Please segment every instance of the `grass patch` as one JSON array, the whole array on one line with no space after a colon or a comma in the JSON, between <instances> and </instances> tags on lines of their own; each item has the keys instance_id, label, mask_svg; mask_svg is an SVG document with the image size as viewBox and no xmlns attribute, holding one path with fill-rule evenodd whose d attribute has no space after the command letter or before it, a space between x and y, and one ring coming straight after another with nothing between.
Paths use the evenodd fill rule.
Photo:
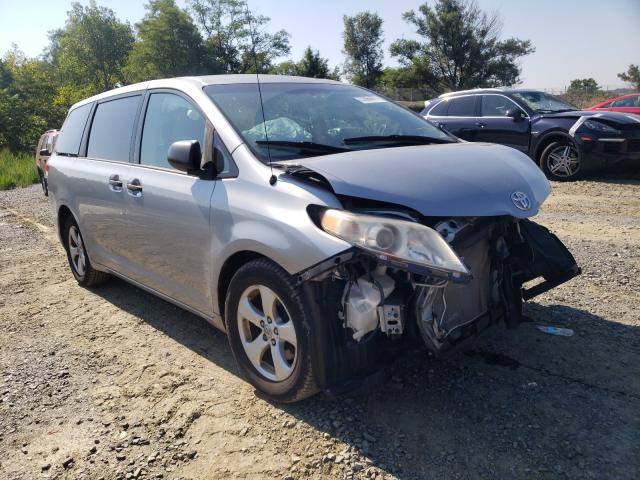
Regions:
<instances>
[{"instance_id":1,"label":"grass patch","mask_svg":"<svg viewBox=\"0 0 640 480\"><path fill-rule=\"evenodd\" d=\"M7 150L0 150L0 190L4 190L19 187L24 187L39 182L34 156L26 153L13 153Z\"/></svg>"}]
</instances>

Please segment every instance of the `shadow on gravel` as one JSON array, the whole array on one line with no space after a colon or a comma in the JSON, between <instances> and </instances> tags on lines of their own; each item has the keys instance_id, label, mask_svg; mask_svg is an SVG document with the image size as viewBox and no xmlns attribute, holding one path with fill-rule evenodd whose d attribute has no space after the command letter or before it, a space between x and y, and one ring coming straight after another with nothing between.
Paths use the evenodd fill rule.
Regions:
<instances>
[{"instance_id":1,"label":"shadow on gravel","mask_svg":"<svg viewBox=\"0 0 640 480\"><path fill-rule=\"evenodd\" d=\"M436 359L421 351L403 356L384 369L385 380L363 391L339 397L320 395L294 405L273 405L325 434L325 438L340 440L367 459L351 466L355 471L373 466L400 479L437 478L634 478L640 468L640 369L640 336L638 328L613 322L585 311L565 306L528 303L525 312L534 322L572 328L577 332L573 337L556 337L539 332L530 322L513 331L493 329L467 347L443 359ZM212 362L239 376L225 337L203 320L121 281L115 280L95 291L102 297L135 316ZM324 463L344 463L349 457L349 451L343 455L329 454L322 459Z\"/></svg>"}]
</instances>

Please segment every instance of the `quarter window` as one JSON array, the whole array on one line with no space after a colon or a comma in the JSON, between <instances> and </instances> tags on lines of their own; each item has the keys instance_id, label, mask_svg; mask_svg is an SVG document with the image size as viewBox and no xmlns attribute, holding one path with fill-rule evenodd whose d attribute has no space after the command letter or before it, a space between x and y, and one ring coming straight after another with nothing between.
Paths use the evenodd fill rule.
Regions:
<instances>
[{"instance_id":1,"label":"quarter window","mask_svg":"<svg viewBox=\"0 0 640 480\"><path fill-rule=\"evenodd\" d=\"M475 106L476 96L466 96L464 97L454 98L448 101L449 104L447 114L450 117L471 117L475 116Z\"/></svg>"},{"instance_id":2,"label":"quarter window","mask_svg":"<svg viewBox=\"0 0 640 480\"><path fill-rule=\"evenodd\" d=\"M98 104L92 124L89 138L87 156L93 158L125 162L129 161L133 128L138 109L141 96L137 95L113 100Z\"/></svg>"},{"instance_id":3,"label":"quarter window","mask_svg":"<svg viewBox=\"0 0 640 480\"><path fill-rule=\"evenodd\" d=\"M58 154L77 156L79 153L81 140L84 130L91 108L92 104L87 104L70 111L61 129L60 137L56 144L56 150Z\"/></svg>"},{"instance_id":4,"label":"quarter window","mask_svg":"<svg viewBox=\"0 0 640 480\"><path fill-rule=\"evenodd\" d=\"M481 111L483 117L500 117L505 116L508 110L517 108L513 102L507 98L499 95L484 95L482 98L482 106Z\"/></svg>"},{"instance_id":5,"label":"quarter window","mask_svg":"<svg viewBox=\"0 0 640 480\"><path fill-rule=\"evenodd\" d=\"M167 160L167 153L171 144L177 141L188 140L196 140L200 142L200 146L204 149L204 142L205 120L198 110L189 102L180 96L168 93L153 93L149 99L144 122L140 158L140 164L166 168L172 168Z\"/></svg>"}]
</instances>

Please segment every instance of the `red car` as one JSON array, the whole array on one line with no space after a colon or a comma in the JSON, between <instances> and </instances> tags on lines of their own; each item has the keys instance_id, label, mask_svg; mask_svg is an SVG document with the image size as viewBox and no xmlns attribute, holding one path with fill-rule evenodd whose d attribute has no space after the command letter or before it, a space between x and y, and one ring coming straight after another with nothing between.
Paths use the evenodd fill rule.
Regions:
<instances>
[{"instance_id":1,"label":"red car","mask_svg":"<svg viewBox=\"0 0 640 480\"><path fill-rule=\"evenodd\" d=\"M626 113L632 113L640 115L640 93L634 93L612 98L602 102L585 110L593 110L614 111Z\"/></svg>"}]
</instances>

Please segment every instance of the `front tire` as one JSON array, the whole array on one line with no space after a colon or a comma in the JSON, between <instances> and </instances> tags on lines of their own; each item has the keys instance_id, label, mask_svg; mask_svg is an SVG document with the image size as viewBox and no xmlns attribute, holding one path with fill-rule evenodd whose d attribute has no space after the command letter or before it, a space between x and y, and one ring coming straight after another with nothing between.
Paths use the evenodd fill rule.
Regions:
<instances>
[{"instance_id":1,"label":"front tire","mask_svg":"<svg viewBox=\"0 0 640 480\"><path fill-rule=\"evenodd\" d=\"M79 285L86 287L94 286L103 283L109 278L109 274L94 269L90 263L79 227L73 217L69 216L65 221L64 234L63 238L65 242L64 244L67 254L69 265L74 276Z\"/></svg>"},{"instance_id":2,"label":"front tire","mask_svg":"<svg viewBox=\"0 0 640 480\"><path fill-rule=\"evenodd\" d=\"M583 172L581 157L574 143L568 139L563 139L549 144L543 151L539 160L540 167L546 175L548 179L556 181L573 181L579 179Z\"/></svg>"},{"instance_id":3,"label":"front tire","mask_svg":"<svg viewBox=\"0 0 640 480\"><path fill-rule=\"evenodd\" d=\"M225 314L228 339L234 356L245 377L255 388L274 401L289 403L301 400L317 393L318 388L313 369L311 333L313 329L312 320L308 313L311 309L299 288L295 286L286 272L268 259L258 259L249 262L239 269L230 282L225 307Z\"/></svg>"}]
</instances>

